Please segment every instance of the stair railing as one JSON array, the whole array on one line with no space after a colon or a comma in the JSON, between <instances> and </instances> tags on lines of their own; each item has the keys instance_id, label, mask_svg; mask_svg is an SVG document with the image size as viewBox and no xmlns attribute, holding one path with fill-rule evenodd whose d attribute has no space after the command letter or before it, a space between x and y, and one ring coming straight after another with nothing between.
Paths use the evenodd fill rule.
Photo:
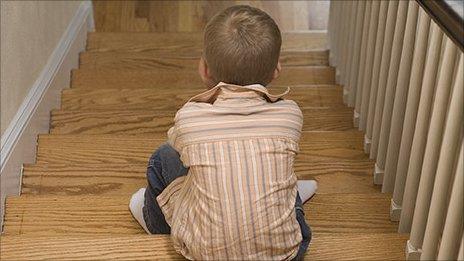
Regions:
<instances>
[{"instance_id":1,"label":"stair railing","mask_svg":"<svg viewBox=\"0 0 464 261\"><path fill-rule=\"evenodd\" d=\"M344 88L344 102L354 108L354 124L365 133L364 151L376 162L373 171L373 183L382 185L382 192L392 194L390 217L392 221L399 221L398 233L411 233L406 248L406 259L449 260L463 259L464 181L464 141L463 136L464 102L463 17L463 13L456 12L464 4L453 2L451 7L443 0L438 4L422 0L414 1L347 1L331 0L329 30L330 64L337 67L337 80Z\"/></svg>"}]
</instances>

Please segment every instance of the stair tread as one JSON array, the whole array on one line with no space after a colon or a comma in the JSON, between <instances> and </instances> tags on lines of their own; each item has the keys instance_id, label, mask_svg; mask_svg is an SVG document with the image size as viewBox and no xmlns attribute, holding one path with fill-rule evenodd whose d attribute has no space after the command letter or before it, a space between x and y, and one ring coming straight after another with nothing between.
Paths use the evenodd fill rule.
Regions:
<instances>
[{"instance_id":1,"label":"stair tread","mask_svg":"<svg viewBox=\"0 0 464 261\"><path fill-rule=\"evenodd\" d=\"M139 188L146 185L145 173L147 164L82 164L78 165L66 164L45 164L25 165L23 169L23 175L22 194L30 194L79 195L89 194L96 195L127 195ZM318 193L379 193L379 186L373 186L371 173L374 162L368 159L360 160L351 160L343 159L331 160L310 159L296 160L294 167L295 172L299 179L316 179L318 183Z\"/></svg>"},{"instance_id":2,"label":"stair tread","mask_svg":"<svg viewBox=\"0 0 464 261\"><path fill-rule=\"evenodd\" d=\"M117 163L136 164L145 164L153 151L165 141L167 135L137 135L133 136L125 135L61 135L54 134L50 135L39 135L37 154L37 163L65 163L74 164L97 163L104 163L113 164ZM300 141L300 152L296 159L304 160L308 158L347 159L366 159L363 149L363 133L358 131L304 131Z\"/></svg>"},{"instance_id":3,"label":"stair tread","mask_svg":"<svg viewBox=\"0 0 464 261\"><path fill-rule=\"evenodd\" d=\"M87 260L91 259L154 260L158 259L177 260L185 260L173 250L170 237L166 235L98 235L91 234L84 236L80 235L66 236L59 235L49 236L36 236L28 235L3 237L1 246L0 259L28 260L49 259ZM329 234L324 233L320 234L314 234L309 250L305 256L305 260L404 260L404 248L407 238L407 234L385 233L375 233L351 234L345 233Z\"/></svg>"},{"instance_id":4,"label":"stair tread","mask_svg":"<svg viewBox=\"0 0 464 261\"><path fill-rule=\"evenodd\" d=\"M102 88L124 89L147 88L158 88L167 86L178 89L191 88L201 88L203 84L196 70L171 68L167 69L147 70L122 70L100 69L79 69L73 70L72 77L72 87L77 88L104 89ZM333 67L323 66L302 66L290 68L286 67L282 68L281 75L271 85L289 86L307 84L335 84L335 71Z\"/></svg>"},{"instance_id":5,"label":"stair tread","mask_svg":"<svg viewBox=\"0 0 464 261\"><path fill-rule=\"evenodd\" d=\"M180 108L191 97L204 91L204 88L186 89L179 90L175 88L168 87L156 89L119 89L116 91L113 89L84 89L78 88L68 89L63 91L61 108L65 110L100 110L123 109L134 110L138 109L143 110L155 109L176 110ZM296 101L302 108L310 106L317 107L344 107L342 99L342 87L337 85L310 85L302 87L294 87L286 97ZM286 88L280 87L269 87L271 93L282 93Z\"/></svg>"},{"instance_id":6,"label":"stair tread","mask_svg":"<svg viewBox=\"0 0 464 261\"><path fill-rule=\"evenodd\" d=\"M165 134L172 125L176 111L172 110L137 110L133 111L125 110L87 111L78 111L57 110L52 111L50 132L53 134L126 134L130 135L141 134ZM306 108L302 109L303 115L303 130L348 130L353 129L352 117L353 113L352 109L346 107L344 108Z\"/></svg>"},{"instance_id":7,"label":"stair tread","mask_svg":"<svg viewBox=\"0 0 464 261\"><path fill-rule=\"evenodd\" d=\"M9 197L6 202L5 225L5 235L30 234L39 234L50 235L63 233L72 234L83 234L87 233L104 234L139 234L144 232L131 215L128 209L129 196L120 195L104 196L90 196L86 195L74 196L44 195L23 195L19 197ZM371 232L396 232L396 223L391 222L386 214L390 208L390 195L382 194L358 194L338 194L316 194L309 203L304 205L305 215L314 233L345 233L362 231L366 233Z\"/></svg>"},{"instance_id":8,"label":"stair tread","mask_svg":"<svg viewBox=\"0 0 464 261\"><path fill-rule=\"evenodd\" d=\"M153 33L133 33L125 32L123 33L90 33L88 36L87 50L100 52L111 51L123 51L140 52L147 51L164 53L193 53L200 54L203 48L203 33L163 33L159 32ZM326 32L308 31L304 32L282 33L282 51L293 51L327 49Z\"/></svg>"},{"instance_id":9,"label":"stair tread","mask_svg":"<svg viewBox=\"0 0 464 261\"><path fill-rule=\"evenodd\" d=\"M160 54L157 52L84 52L80 54L80 69L96 69L100 68L113 69L146 70L172 68L183 68L198 69L199 54ZM320 51L287 51L281 52L280 59L281 66L328 66L328 51L322 50Z\"/></svg>"}]
</instances>

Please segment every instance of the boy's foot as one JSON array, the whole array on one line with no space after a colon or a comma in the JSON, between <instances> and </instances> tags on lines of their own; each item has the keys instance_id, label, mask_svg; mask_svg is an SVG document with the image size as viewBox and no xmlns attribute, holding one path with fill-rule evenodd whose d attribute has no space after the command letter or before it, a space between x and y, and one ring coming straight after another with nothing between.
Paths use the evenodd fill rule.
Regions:
<instances>
[{"instance_id":1,"label":"boy's foot","mask_svg":"<svg viewBox=\"0 0 464 261\"><path fill-rule=\"evenodd\" d=\"M137 192L133 194L130 200L129 207L129 209L133 216L147 233L151 234L148 229L146 225L145 221L143 217L143 209L145 197L144 198L146 188L142 188L137 191Z\"/></svg>"},{"instance_id":2,"label":"boy's foot","mask_svg":"<svg viewBox=\"0 0 464 261\"><path fill-rule=\"evenodd\" d=\"M298 180L297 183L297 188L301 199L303 203L303 204L307 201L316 193L317 187L317 182L314 180Z\"/></svg>"}]
</instances>

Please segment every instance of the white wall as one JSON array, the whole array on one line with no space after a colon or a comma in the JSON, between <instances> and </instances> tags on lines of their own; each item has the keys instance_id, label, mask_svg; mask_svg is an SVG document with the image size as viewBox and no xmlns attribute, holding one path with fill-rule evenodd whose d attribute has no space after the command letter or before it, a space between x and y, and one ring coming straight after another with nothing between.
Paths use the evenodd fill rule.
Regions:
<instances>
[{"instance_id":1,"label":"white wall","mask_svg":"<svg viewBox=\"0 0 464 261\"><path fill-rule=\"evenodd\" d=\"M41 133L48 133L50 110L60 107L61 91L70 85L70 73L73 68L77 68L79 53L85 49L88 30L93 28L92 8L90 1L1 1L1 86L0 90L1 102L1 144L0 157L1 161L0 186L1 203L0 208L0 218L3 217L4 201L6 196L19 194L21 186L22 164L34 164L35 158L37 135Z\"/></svg>"},{"instance_id":2,"label":"white wall","mask_svg":"<svg viewBox=\"0 0 464 261\"><path fill-rule=\"evenodd\" d=\"M1 110L1 133L2 135L13 118L30 89L47 62L52 52L55 48L74 14L82 1L1 1L1 78L0 82Z\"/></svg>"},{"instance_id":3,"label":"white wall","mask_svg":"<svg viewBox=\"0 0 464 261\"><path fill-rule=\"evenodd\" d=\"M326 0L327 1L319 0L313 0L308 2L308 6L309 28L312 30L327 30L328 25L329 11L330 2Z\"/></svg>"}]
</instances>

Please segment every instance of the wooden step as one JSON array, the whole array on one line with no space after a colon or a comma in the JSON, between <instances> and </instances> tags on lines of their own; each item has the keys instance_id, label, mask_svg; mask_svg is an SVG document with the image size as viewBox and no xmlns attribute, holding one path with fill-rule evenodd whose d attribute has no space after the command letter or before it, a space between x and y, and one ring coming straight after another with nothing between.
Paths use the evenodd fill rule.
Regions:
<instances>
[{"instance_id":1,"label":"wooden step","mask_svg":"<svg viewBox=\"0 0 464 261\"><path fill-rule=\"evenodd\" d=\"M147 110L153 109L160 110L177 110L193 96L204 91L204 88L198 89L184 89L180 90L166 87L157 89L120 89L116 90L112 89L68 89L63 91L61 109L66 110ZM344 106L342 98L343 90L341 86L335 85L307 85L309 86L293 87L286 98L294 100L303 108L308 107L337 107ZM286 88L280 87L270 87L270 92L275 94L283 92Z\"/></svg>"},{"instance_id":2,"label":"wooden step","mask_svg":"<svg viewBox=\"0 0 464 261\"><path fill-rule=\"evenodd\" d=\"M177 254L173 247L170 237L166 235L106 235L91 234L87 235L78 235L66 236L62 235L40 236L7 236L2 238L0 257L1 260L186 260L181 255Z\"/></svg>"},{"instance_id":3,"label":"wooden step","mask_svg":"<svg viewBox=\"0 0 464 261\"><path fill-rule=\"evenodd\" d=\"M45 164L25 165L23 169L22 194L82 195L86 194L97 195L129 195L139 188L146 185L146 163L137 165L119 164L83 164L79 165L65 164ZM372 184L373 161L367 159L351 160L343 159L331 160L324 160L308 158L304 160L297 159L294 166L295 172L299 179L314 179L318 181L318 194L337 193L378 193L380 187Z\"/></svg>"},{"instance_id":4,"label":"wooden step","mask_svg":"<svg viewBox=\"0 0 464 261\"><path fill-rule=\"evenodd\" d=\"M182 256L178 255L173 248L170 237L166 235L105 235L92 234L88 235L81 235L65 236L61 235L47 236L11 236L3 237L1 246L0 259L5 260L93 260L97 259L114 260L185 260ZM332 234L322 233L313 235L310 247L305 256L305 260L405 260L405 246L409 235L392 233L364 233L360 234L342 233Z\"/></svg>"},{"instance_id":5,"label":"wooden step","mask_svg":"<svg viewBox=\"0 0 464 261\"><path fill-rule=\"evenodd\" d=\"M203 33L128 33L91 33L88 35L87 50L96 52L119 51L142 52L150 51L151 52L165 54L169 53L176 54L195 54L200 55L203 48ZM314 32L305 32L283 33L282 38L282 51L295 51L318 50L323 50L327 49L326 32L312 31Z\"/></svg>"},{"instance_id":6,"label":"wooden step","mask_svg":"<svg viewBox=\"0 0 464 261\"><path fill-rule=\"evenodd\" d=\"M151 52L85 52L80 54L80 69L102 69L133 70L147 70L168 69L172 68L197 69L199 62L200 55L180 55L170 54L164 55ZM280 62L282 66L328 66L328 51L291 51L289 52L282 52L280 58Z\"/></svg>"},{"instance_id":7,"label":"wooden step","mask_svg":"<svg viewBox=\"0 0 464 261\"><path fill-rule=\"evenodd\" d=\"M6 200L5 226L4 235L36 234L49 235L66 233L71 234L144 234L143 230L133 218L128 209L129 196L53 196L23 195L19 197L11 197ZM363 231L365 233L373 233L396 232L396 224L390 221L388 215L390 204L390 195L382 194L359 194L318 194L308 203L304 205L305 216L314 233L346 233Z\"/></svg>"},{"instance_id":8,"label":"wooden step","mask_svg":"<svg viewBox=\"0 0 464 261\"><path fill-rule=\"evenodd\" d=\"M174 69L144 70L112 70L108 69L94 70L78 69L72 71L72 87L77 88L102 89L106 88L121 89L150 88L160 88L168 86L170 88L182 89L189 88L187 89L201 88L203 85L196 70L190 69ZM287 86L298 85L321 84L335 84L335 71L333 67L321 66L313 66L303 67L290 68L286 67L282 68L281 76L272 83L274 85Z\"/></svg>"},{"instance_id":9,"label":"wooden step","mask_svg":"<svg viewBox=\"0 0 464 261\"><path fill-rule=\"evenodd\" d=\"M52 112L50 133L55 134L126 134L130 135L143 134L165 134L172 125L176 111L144 110L139 110L131 111L127 110L87 111L70 111L56 110ZM353 123L352 121L353 113L352 109L346 107L344 108L315 108L302 110L304 118L303 130L309 131L320 130L349 130L353 128Z\"/></svg>"},{"instance_id":10,"label":"wooden step","mask_svg":"<svg viewBox=\"0 0 464 261\"><path fill-rule=\"evenodd\" d=\"M114 164L120 163L129 164L145 164L153 151L165 141L165 136L145 135L136 136L118 135L39 135L37 154L37 163L80 164L91 164L95 163ZM303 132L300 144L300 151L298 158L302 160L310 158L315 159L366 159L363 149L363 133L358 131L311 131L307 132Z\"/></svg>"}]
</instances>

